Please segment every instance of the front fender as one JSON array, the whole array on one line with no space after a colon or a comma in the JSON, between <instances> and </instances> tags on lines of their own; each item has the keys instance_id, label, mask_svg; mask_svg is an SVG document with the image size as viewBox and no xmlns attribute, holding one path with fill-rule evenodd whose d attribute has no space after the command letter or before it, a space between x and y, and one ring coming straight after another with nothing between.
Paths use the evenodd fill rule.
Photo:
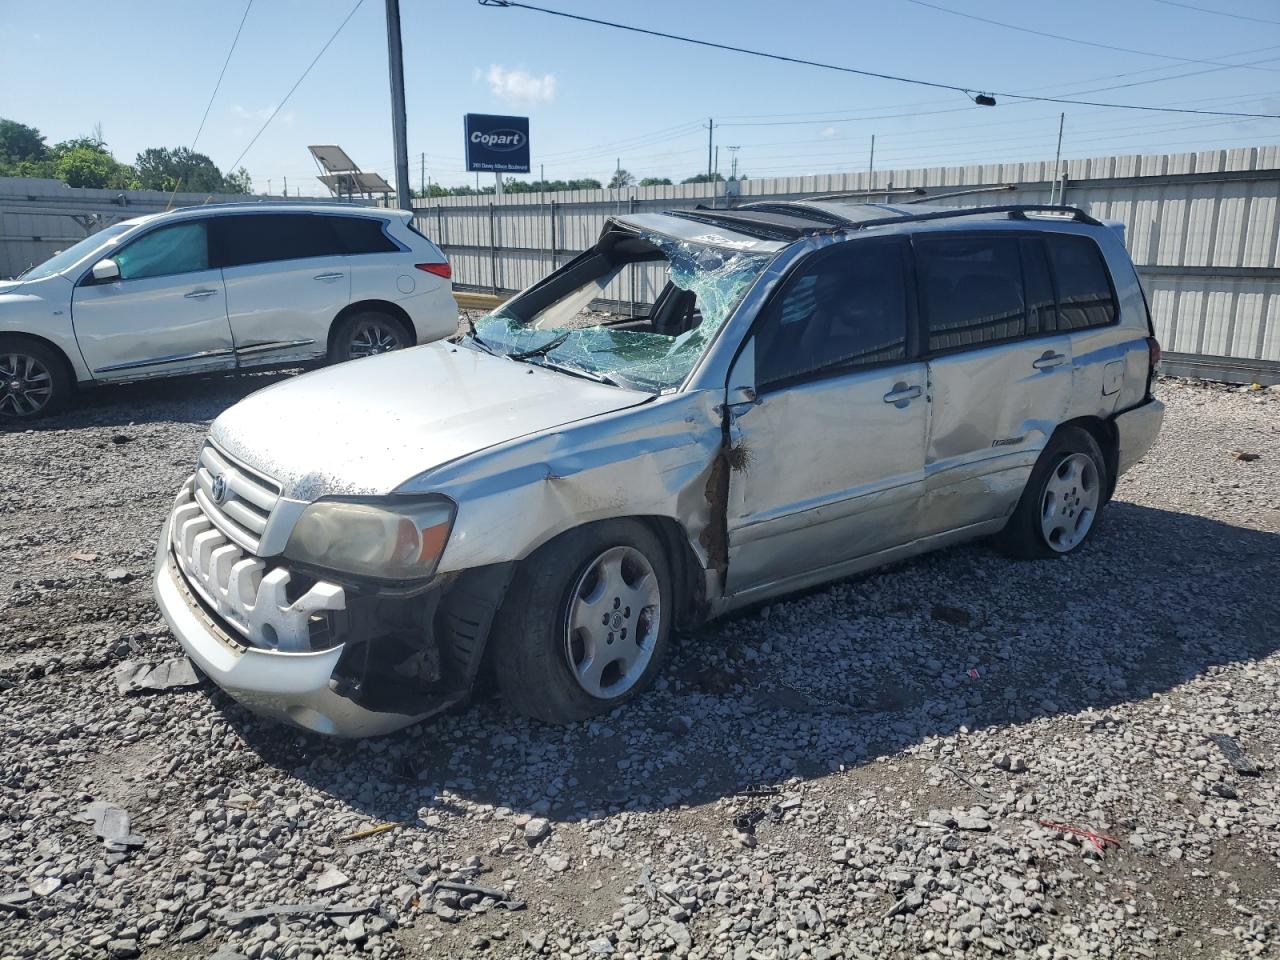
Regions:
<instances>
[{"instance_id":1,"label":"front fender","mask_svg":"<svg viewBox=\"0 0 1280 960\"><path fill-rule=\"evenodd\" d=\"M12 293L0 294L0 334L18 334L37 337L50 343L62 352L69 362L77 381L90 381L92 376L81 355L75 336L72 314L71 296L72 286L64 277L54 276L41 281L25 283Z\"/></svg>"}]
</instances>

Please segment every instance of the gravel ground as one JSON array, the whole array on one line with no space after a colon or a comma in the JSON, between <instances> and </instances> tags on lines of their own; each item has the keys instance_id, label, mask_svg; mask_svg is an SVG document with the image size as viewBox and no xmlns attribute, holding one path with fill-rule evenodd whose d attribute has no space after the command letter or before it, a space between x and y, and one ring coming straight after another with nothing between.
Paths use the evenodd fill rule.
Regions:
<instances>
[{"instance_id":1,"label":"gravel ground","mask_svg":"<svg viewBox=\"0 0 1280 960\"><path fill-rule=\"evenodd\" d=\"M1280 394L1166 380L1158 388L1170 407L1160 445L1123 480L1090 547L1063 562L1012 563L980 545L954 549L752 611L684 637L654 691L614 714L566 729L521 721L487 695L463 711L377 741L337 743L256 720L212 688L124 696L113 675L124 660L158 661L179 653L149 595L153 544L174 492L191 468L210 418L271 376L115 389L33 431L0 434L0 956L134 957L657 957L807 958L903 956L1128 957L1248 957L1280 954L1280 789L1272 761L1280 747ZM1210 735L1226 734L1263 767L1259 776L1239 774ZM130 817L126 843L104 843L84 816L121 827L117 807Z\"/></svg>"}]
</instances>

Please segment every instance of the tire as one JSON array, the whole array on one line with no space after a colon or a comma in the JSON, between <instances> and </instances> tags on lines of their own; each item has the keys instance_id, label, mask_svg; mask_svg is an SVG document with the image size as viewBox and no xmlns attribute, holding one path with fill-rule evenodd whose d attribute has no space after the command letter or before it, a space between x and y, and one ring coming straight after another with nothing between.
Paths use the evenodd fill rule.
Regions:
<instances>
[{"instance_id":1,"label":"tire","mask_svg":"<svg viewBox=\"0 0 1280 960\"><path fill-rule=\"evenodd\" d=\"M1105 459L1096 441L1088 431L1078 427L1063 427L1056 431L1038 459L1017 506L1008 523L997 539L997 545L1009 555L1025 559L1058 558L1078 550L1095 531L1106 503L1109 483Z\"/></svg>"},{"instance_id":2,"label":"tire","mask_svg":"<svg viewBox=\"0 0 1280 960\"><path fill-rule=\"evenodd\" d=\"M499 689L514 711L555 725L579 721L613 709L645 689L660 670L667 651L674 609L670 567L661 542L643 523L615 519L572 530L540 548L520 564L494 626L491 665Z\"/></svg>"},{"instance_id":3,"label":"tire","mask_svg":"<svg viewBox=\"0 0 1280 960\"><path fill-rule=\"evenodd\" d=\"M328 362L337 363L392 351L415 345L415 340L401 320L387 313L371 310L351 314L338 322L330 339Z\"/></svg>"},{"instance_id":4,"label":"tire","mask_svg":"<svg viewBox=\"0 0 1280 960\"><path fill-rule=\"evenodd\" d=\"M74 388L72 378L65 359L58 350L36 340L19 337L0 337L0 424L15 424L34 420L57 411L68 402Z\"/></svg>"}]
</instances>

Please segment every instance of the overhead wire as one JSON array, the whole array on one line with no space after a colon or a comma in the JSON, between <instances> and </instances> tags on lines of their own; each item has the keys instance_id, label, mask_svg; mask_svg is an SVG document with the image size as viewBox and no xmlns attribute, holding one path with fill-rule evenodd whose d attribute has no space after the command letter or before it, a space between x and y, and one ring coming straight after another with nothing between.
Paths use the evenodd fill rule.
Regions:
<instances>
[{"instance_id":1,"label":"overhead wire","mask_svg":"<svg viewBox=\"0 0 1280 960\"><path fill-rule=\"evenodd\" d=\"M211 94L204 111L197 132L192 141L190 149L194 149L202 133L214 101L219 90L231 58L236 48L249 12L252 7L254 0L248 0L245 9L225 58Z\"/></svg>"},{"instance_id":2,"label":"overhead wire","mask_svg":"<svg viewBox=\"0 0 1280 960\"><path fill-rule=\"evenodd\" d=\"M1266 19L1230 12L1207 8L1177 0L1154 0L1166 5L1194 11L1205 14L1264 24L1280 25L1280 20Z\"/></svg>"},{"instance_id":3,"label":"overhead wire","mask_svg":"<svg viewBox=\"0 0 1280 960\"><path fill-rule=\"evenodd\" d=\"M979 91L991 96L1039 102L1152 112L1248 117L1262 119L1280 119L1280 114L1250 114L1092 101L1063 97L1048 97L997 91L977 85L959 85L833 64L710 41L533 5L513 0L477 0L481 6L521 9L685 43L768 59L889 81L954 91L972 97Z\"/></svg>"},{"instance_id":4,"label":"overhead wire","mask_svg":"<svg viewBox=\"0 0 1280 960\"><path fill-rule=\"evenodd\" d=\"M356 0L355 4L310 62L299 77L280 102L276 106L240 154L228 169L234 170L288 101L329 47L363 4L365 0Z\"/></svg>"}]
</instances>

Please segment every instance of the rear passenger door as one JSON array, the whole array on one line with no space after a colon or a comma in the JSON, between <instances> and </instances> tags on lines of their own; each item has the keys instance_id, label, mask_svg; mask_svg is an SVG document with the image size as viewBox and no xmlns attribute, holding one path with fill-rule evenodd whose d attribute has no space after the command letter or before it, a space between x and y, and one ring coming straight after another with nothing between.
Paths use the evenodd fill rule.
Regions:
<instances>
[{"instance_id":1,"label":"rear passenger door","mask_svg":"<svg viewBox=\"0 0 1280 960\"><path fill-rule=\"evenodd\" d=\"M325 355L329 330L334 317L350 302L350 268L343 254L342 240L325 216L303 213L234 214L213 218L215 241L226 290L227 310L239 366L291 362Z\"/></svg>"},{"instance_id":2,"label":"rear passenger door","mask_svg":"<svg viewBox=\"0 0 1280 960\"><path fill-rule=\"evenodd\" d=\"M912 238L932 402L929 436L926 450L922 534L929 535L999 520L1013 510L1040 451L1067 412L1073 386L1070 337L1057 330L1054 292L1043 239L1035 234L992 231L922 233Z\"/></svg>"}]
</instances>

